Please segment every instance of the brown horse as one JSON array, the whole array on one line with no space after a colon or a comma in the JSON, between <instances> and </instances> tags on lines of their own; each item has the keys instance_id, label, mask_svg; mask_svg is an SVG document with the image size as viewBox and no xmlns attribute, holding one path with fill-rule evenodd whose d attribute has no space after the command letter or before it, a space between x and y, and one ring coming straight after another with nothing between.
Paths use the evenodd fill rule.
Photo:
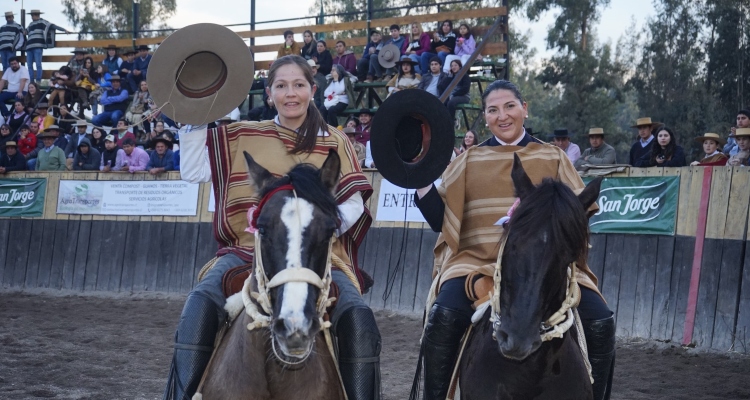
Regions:
<instances>
[{"instance_id":1,"label":"brown horse","mask_svg":"<svg viewBox=\"0 0 750 400\"><path fill-rule=\"evenodd\" d=\"M578 287L574 279L568 278L568 267L578 260L585 259L588 241L588 227L586 211L598 197L601 178L594 180L577 196L562 182L547 179L535 187L523 169L517 155L513 164L512 178L520 202L510 220L506 241L501 254L500 280L495 279L495 287L500 289L497 299L500 308L489 307L476 325L460 360L460 386L462 399L523 400L593 400L592 386L584 358L575 338L575 325L562 329L562 338L551 335L552 325L572 323L572 314L561 320L556 317L561 306Z\"/></svg>"},{"instance_id":2,"label":"brown horse","mask_svg":"<svg viewBox=\"0 0 750 400\"><path fill-rule=\"evenodd\" d=\"M298 165L282 178L275 178L245 153L250 180L262 198L250 228L256 228L256 257L253 277L247 280L241 303L246 307L229 326L208 367L198 398L229 400L235 399L252 400L320 399L330 400L345 399L336 364L322 332L324 324L322 316L325 310L330 277L330 243L338 222L338 213L333 191L336 187L340 171L340 158L332 150L320 170L308 165ZM235 297L227 302L228 308L239 298ZM255 291L255 296L246 295Z\"/></svg>"}]
</instances>

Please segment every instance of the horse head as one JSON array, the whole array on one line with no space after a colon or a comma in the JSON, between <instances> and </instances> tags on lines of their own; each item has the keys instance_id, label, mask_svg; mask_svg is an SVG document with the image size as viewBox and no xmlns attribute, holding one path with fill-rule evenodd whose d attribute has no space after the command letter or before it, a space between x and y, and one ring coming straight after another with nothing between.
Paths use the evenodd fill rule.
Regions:
<instances>
[{"instance_id":1,"label":"horse head","mask_svg":"<svg viewBox=\"0 0 750 400\"><path fill-rule=\"evenodd\" d=\"M277 178L253 160L248 153L244 153L247 164L249 181L261 198L257 215L253 222L256 229L256 270L260 264L267 280L267 294L271 304L272 311L270 327L272 344L276 355L283 361L304 361L310 354L317 334L320 330L321 304L327 300L320 294L327 294L327 272L330 273L329 261L332 238L339 223L337 203L333 195L338 184L340 171L340 159L335 151L330 151L322 167L318 169L308 164L298 164L287 175ZM282 354L276 353L276 344Z\"/></svg>"},{"instance_id":2,"label":"horse head","mask_svg":"<svg viewBox=\"0 0 750 400\"><path fill-rule=\"evenodd\" d=\"M541 333L546 329L545 322L558 310L565 299L568 286L568 266L573 262L585 260L588 247L588 225L587 210L597 199L602 178L596 178L577 196L563 183L546 177L541 184L535 186L524 169L518 156L514 154L514 162L511 176L519 202L511 217L504 250L501 256L500 315L493 328L500 352L507 358L522 360L537 351L542 343Z\"/></svg>"}]
</instances>

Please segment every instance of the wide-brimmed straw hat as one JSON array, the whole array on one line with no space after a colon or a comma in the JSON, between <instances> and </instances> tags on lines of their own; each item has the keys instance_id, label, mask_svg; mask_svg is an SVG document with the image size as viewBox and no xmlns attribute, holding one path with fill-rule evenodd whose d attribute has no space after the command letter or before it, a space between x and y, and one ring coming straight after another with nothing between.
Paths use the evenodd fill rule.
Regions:
<instances>
[{"instance_id":1,"label":"wide-brimmed straw hat","mask_svg":"<svg viewBox=\"0 0 750 400\"><path fill-rule=\"evenodd\" d=\"M8 147L16 147L17 149L17 143L14 141L7 141L5 145L6 149Z\"/></svg>"},{"instance_id":2,"label":"wide-brimmed straw hat","mask_svg":"<svg viewBox=\"0 0 750 400\"><path fill-rule=\"evenodd\" d=\"M743 137L750 136L750 128L737 128L734 134L730 135L730 137Z\"/></svg>"},{"instance_id":3,"label":"wide-brimmed straw hat","mask_svg":"<svg viewBox=\"0 0 750 400\"><path fill-rule=\"evenodd\" d=\"M11 11L7 11L9 12L5 12L5 16L6 18L9 17L14 17L15 14Z\"/></svg>"},{"instance_id":4,"label":"wide-brimmed straw hat","mask_svg":"<svg viewBox=\"0 0 750 400\"><path fill-rule=\"evenodd\" d=\"M37 9L33 9L28 13L31 15L39 15L44 13Z\"/></svg>"},{"instance_id":5,"label":"wide-brimmed straw hat","mask_svg":"<svg viewBox=\"0 0 750 400\"><path fill-rule=\"evenodd\" d=\"M106 80L110 81L120 81L121 79L120 75L114 74L110 76L111 77Z\"/></svg>"},{"instance_id":6,"label":"wide-brimmed straw hat","mask_svg":"<svg viewBox=\"0 0 750 400\"><path fill-rule=\"evenodd\" d=\"M603 129L604 128L590 128L588 132L589 137L590 136L595 135L602 135L602 137L605 133Z\"/></svg>"},{"instance_id":7,"label":"wide-brimmed straw hat","mask_svg":"<svg viewBox=\"0 0 750 400\"><path fill-rule=\"evenodd\" d=\"M715 133L704 133L703 136L693 139L697 142L702 143L706 140L713 140L719 144L723 146L726 142L727 141L722 138L721 138L719 134Z\"/></svg>"},{"instance_id":8,"label":"wide-brimmed straw hat","mask_svg":"<svg viewBox=\"0 0 750 400\"><path fill-rule=\"evenodd\" d=\"M387 44L381 48L378 54L378 61L381 66L385 68L390 68L396 65L396 63L401 55L398 47L392 44Z\"/></svg>"},{"instance_id":9,"label":"wide-brimmed straw hat","mask_svg":"<svg viewBox=\"0 0 750 400\"><path fill-rule=\"evenodd\" d=\"M221 25L206 23L201 23L185 27L168 36L153 54L147 77L149 91L157 106L165 105L160 111L173 120L185 124L199 125L220 118L238 106L246 97L252 85L254 73L254 63L250 50L242 39L236 33Z\"/></svg>"},{"instance_id":10,"label":"wide-brimmed straw hat","mask_svg":"<svg viewBox=\"0 0 750 400\"><path fill-rule=\"evenodd\" d=\"M660 124L662 123L654 121L649 117L641 117L643 118L638 118L635 125L631 126L631 128L637 128L641 126L651 126Z\"/></svg>"},{"instance_id":11,"label":"wide-brimmed straw hat","mask_svg":"<svg viewBox=\"0 0 750 400\"><path fill-rule=\"evenodd\" d=\"M88 125L87 121L85 120L80 119L76 121L75 126L78 127L87 127Z\"/></svg>"},{"instance_id":12,"label":"wide-brimmed straw hat","mask_svg":"<svg viewBox=\"0 0 750 400\"><path fill-rule=\"evenodd\" d=\"M37 138L53 138L57 139L59 136L59 132L62 130L56 125L50 125L48 128L44 129L45 130L41 133L37 135ZM52 130L57 131L57 133L53 133Z\"/></svg>"}]
</instances>

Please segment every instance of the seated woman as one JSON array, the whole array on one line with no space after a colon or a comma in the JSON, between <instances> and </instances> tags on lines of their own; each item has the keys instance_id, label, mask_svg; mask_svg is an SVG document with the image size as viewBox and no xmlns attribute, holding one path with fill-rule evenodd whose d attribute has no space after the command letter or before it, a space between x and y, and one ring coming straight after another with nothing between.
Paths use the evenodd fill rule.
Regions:
<instances>
[{"instance_id":1,"label":"seated woman","mask_svg":"<svg viewBox=\"0 0 750 400\"><path fill-rule=\"evenodd\" d=\"M54 88L50 96L50 105L54 106L58 104L66 104L72 98L71 94L73 90L76 90L76 78L71 68L67 66L62 66L56 73L55 71L54 84L51 79L51 84ZM56 107L53 112L56 116L59 114Z\"/></svg>"},{"instance_id":2,"label":"seated woman","mask_svg":"<svg viewBox=\"0 0 750 400\"><path fill-rule=\"evenodd\" d=\"M418 64L408 56L402 56L401 61L396 62L398 69L398 75L394 76L386 85L388 89L388 96L401 90L417 88L421 80L421 75L415 72L415 66Z\"/></svg>"},{"instance_id":3,"label":"seated woman","mask_svg":"<svg viewBox=\"0 0 750 400\"><path fill-rule=\"evenodd\" d=\"M317 42L315 54L310 58L315 61L319 65L318 70L319 73L325 76L331 73L333 62L332 57L326 46L325 41L321 40Z\"/></svg>"},{"instance_id":4,"label":"seated woman","mask_svg":"<svg viewBox=\"0 0 750 400\"><path fill-rule=\"evenodd\" d=\"M22 100L16 100L14 104L13 112L6 118L6 123L10 126L12 134L16 134L19 130L21 126L29 123L29 115L26 111Z\"/></svg>"},{"instance_id":5,"label":"seated woman","mask_svg":"<svg viewBox=\"0 0 750 400\"><path fill-rule=\"evenodd\" d=\"M451 93L445 104L446 104L450 116L453 122L456 123L455 114L458 105L468 103L470 102L469 94L471 82L467 72L459 81ZM461 61L455 58L450 64L450 69L452 78L453 79L447 83L446 87L452 83L452 80L456 78L458 73L462 67Z\"/></svg>"},{"instance_id":6,"label":"seated woman","mask_svg":"<svg viewBox=\"0 0 750 400\"><path fill-rule=\"evenodd\" d=\"M108 71L108 66L103 64L97 67L96 72L97 79L94 90L89 94L89 101L92 108L92 113L94 116L98 115L98 107L99 99L102 93L112 87L110 81L111 75Z\"/></svg>"},{"instance_id":7,"label":"seated woman","mask_svg":"<svg viewBox=\"0 0 750 400\"><path fill-rule=\"evenodd\" d=\"M465 133L464 137L461 142L460 147L454 148L454 152L455 156L457 156L465 152L470 147L478 145L478 140L476 135L470 130Z\"/></svg>"},{"instance_id":8,"label":"seated woman","mask_svg":"<svg viewBox=\"0 0 750 400\"><path fill-rule=\"evenodd\" d=\"M423 31L421 23L417 22L413 22L411 26L411 34L409 40L409 44L404 54L416 62L415 69L415 73L427 73L421 70L419 62L420 64L421 55L425 52L430 50L430 38L428 34Z\"/></svg>"},{"instance_id":9,"label":"seated woman","mask_svg":"<svg viewBox=\"0 0 750 400\"><path fill-rule=\"evenodd\" d=\"M338 117L340 113L346 109L349 104L354 104L353 86L347 74L342 66L337 64L332 67L331 74L331 79L327 87L324 92L324 114L326 122L332 126L338 126Z\"/></svg>"},{"instance_id":10,"label":"seated woman","mask_svg":"<svg viewBox=\"0 0 750 400\"><path fill-rule=\"evenodd\" d=\"M445 20L441 25L439 30L433 34L433 39L431 43L431 47L429 51L425 51L420 57L420 65L422 73L426 73L423 71L429 71L430 60L436 55L440 58L442 65L445 65L446 58L449 54L453 54L456 46L456 37L453 31L453 24L451 20Z\"/></svg>"},{"instance_id":11,"label":"seated woman","mask_svg":"<svg viewBox=\"0 0 750 400\"><path fill-rule=\"evenodd\" d=\"M695 141L702 143L703 149L705 153L703 158L699 161L695 161L690 164L692 166L698 165L705 166L722 166L727 165L728 157L719 150L725 145L726 141L717 134L715 133L705 133L704 135L695 139Z\"/></svg>"},{"instance_id":12,"label":"seated woman","mask_svg":"<svg viewBox=\"0 0 750 400\"><path fill-rule=\"evenodd\" d=\"M138 126L142 132L138 132L137 135L139 141L144 141L146 136L151 130L151 126L148 120L143 120L143 117L150 115L149 100L151 97L148 90L148 85L146 80L142 80L139 85L139 91L134 94L133 99L126 113L125 119L129 124Z\"/></svg>"},{"instance_id":13,"label":"seated woman","mask_svg":"<svg viewBox=\"0 0 750 400\"><path fill-rule=\"evenodd\" d=\"M677 145L675 135L672 129L663 125L658 130L656 138L657 142L652 147L651 152L646 154L640 159L636 163L635 167L681 167L686 166L686 161L684 152L681 146Z\"/></svg>"},{"instance_id":14,"label":"seated woman","mask_svg":"<svg viewBox=\"0 0 750 400\"><path fill-rule=\"evenodd\" d=\"M30 114L33 114L37 104L39 103L42 98L43 93L40 90L38 83L31 82L28 86L28 90L26 96L25 94L23 100L26 111Z\"/></svg>"},{"instance_id":15,"label":"seated woman","mask_svg":"<svg viewBox=\"0 0 750 400\"><path fill-rule=\"evenodd\" d=\"M84 65L79 72L79 74L76 79L76 89L74 101L80 104L79 113L79 117L83 118L83 110L89 107L89 95L96 87L96 83L99 77L94 67L93 59L87 56L84 60Z\"/></svg>"},{"instance_id":16,"label":"seated woman","mask_svg":"<svg viewBox=\"0 0 750 400\"><path fill-rule=\"evenodd\" d=\"M450 70L450 62L457 59L464 65L468 62L476 47L476 42L467 24L461 24L459 27L459 34L456 41L456 45L454 54L447 55L444 64L444 72L448 73Z\"/></svg>"},{"instance_id":17,"label":"seated woman","mask_svg":"<svg viewBox=\"0 0 750 400\"><path fill-rule=\"evenodd\" d=\"M317 42L314 38L312 31L306 29L303 33L303 45L301 51L301 56L307 60L312 59L317 51Z\"/></svg>"}]
</instances>

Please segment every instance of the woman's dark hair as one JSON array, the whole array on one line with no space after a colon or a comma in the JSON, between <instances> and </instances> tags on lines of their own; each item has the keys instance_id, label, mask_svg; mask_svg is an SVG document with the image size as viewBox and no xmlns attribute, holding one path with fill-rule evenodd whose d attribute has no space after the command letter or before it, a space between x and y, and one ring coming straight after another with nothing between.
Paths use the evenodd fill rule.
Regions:
<instances>
[{"instance_id":1,"label":"woman's dark hair","mask_svg":"<svg viewBox=\"0 0 750 400\"><path fill-rule=\"evenodd\" d=\"M346 72L342 65L338 64L334 64L332 67L332 71L334 68L337 72L339 79L343 81L343 79L347 77Z\"/></svg>"},{"instance_id":2,"label":"woman's dark hair","mask_svg":"<svg viewBox=\"0 0 750 400\"><path fill-rule=\"evenodd\" d=\"M506 80L496 80L488 86L485 90L482 95L482 109L486 108L486 99L488 95L495 91L500 90L506 90L511 91L518 100L522 103L524 102L523 98L517 86L511 82Z\"/></svg>"},{"instance_id":3,"label":"woman's dark hair","mask_svg":"<svg viewBox=\"0 0 750 400\"><path fill-rule=\"evenodd\" d=\"M665 160L669 160L673 156L676 146L676 136L673 130L665 125L661 125L654 130L654 140L657 142L652 145L651 157L650 160L652 165L657 165L656 160L657 157L662 156ZM658 142L658 133L662 131L666 131L670 137L670 141L664 150Z\"/></svg>"},{"instance_id":4,"label":"woman's dark hair","mask_svg":"<svg viewBox=\"0 0 750 400\"><path fill-rule=\"evenodd\" d=\"M444 35L443 29L443 25L448 24L451 32L453 29L453 24L452 20L447 19L440 24L439 34L442 36Z\"/></svg>"},{"instance_id":5,"label":"woman's dark hair","mask_svg":"<svg viewBox=\"0 0 750 400\"><path fill-rule=\"evenodd\" d=\"M327 45L325 41L324 40L320 40L316 42L319 44L323 44L324 48L327 48Z\"/></svg>"},{"instance_id":6,"label":"woman's dark hair","mask_svg":"<svg viewBox=\"0 0 750 400\"><path fill-rule=\"evenodd\" d=\"M316 142L316 138L319 131L329 132L328 126L317 108L312 101L308 103L307 114L305 120L298 130L298 134L295 141L295 145L291 152L293 154L297 154L305 152L310 152L314 149ZM280 58L273 62L270 68L267 81L267 87L273 91L273 84L277 71L282 67L288 65L296 65L302 72L311 89L314 83L314 81L311 69L303 57L295 55L289 55Z\"/></svg>"},{"instance_id":7,"label":"woman's dark hair","mask_svg":"<svg viewBox=\"0 0 750 400\"><path fill-rule=\"evenodd\" d=\"M94 131L99 131L100 135L100 139L103 140L105 136L104 133L103 129L98 127L93 127L91 133L91 137L95 139L93 135L94 133Z\"/></svg>"},{"instance_id":8,"label":"woman's dark hair","mask_svg":"<svg viewBox=\"0 0 750 400\"><path fill-rule=\"evenodd\" d=\"M355 122L357 128L361 127L361 123L357 117L351 116L346 120L345 124L345 126L351 121Z\"/></svg>"},{"instance_id":9,"label":"woman's dark hair","mask_svg":"<svg viewBox=\"0 0 750 400\"><path fill-rule=\"evenodd\" d=\"M6 130L10 131L10 127L9 124L3 124L1 125L0 126L0 130L4 129L8 129Z\"/></svg>"},{"instance_id":10,"label":"woman's dark hair","mask_svg":"<svg viewBox=\"0 0 750 400\"><path fill-rule=\"evenodd\" d=\"M72 79L72 70L70 67L66 66L62 66L61 68L60 66L59 72L68 76L68 77Z\"/></svg>"},{"instance_id":11,"label":"woman's dark hair","mask_svg":"<svg viewBox=\"0 0 750 400\"><path fill-rule=\"evenodd\" d=\"M311 38L311 41L315 41L315 38L313 32L310 30L305 30L303 33L303 39L304 41L304 36L305 34L309 34Z\"/></svg>"},{"instance_id":12,"label":"woman's dark hair","mask_svg":"<svg viewBox=\"0 0 750 400\"><path fill-rule=\"evenodd\" d=\"M413 64L409 62L403 62L399 68L398 69L398 78L400 78L404 76L403 67L404 65L408 65L411 67L410 74L412 78L416 76L416 74L415 69Z\"/></svg>"},{"instance_id":13,"label":"woman's dark hair","mask_svg":"<svg viewBox=\"0 0 750 400\"><path fill-rule=\"evenodd\" d=\"M459 31L458 36L461 36L465 39L469 39L472 35L470 27L467 24L463 23L459 25ZM464 36L461 35L460 32L460 27L466 27L467 31L467 34Z\"/></svg>"},{"instance_id":14,"label":"woman's dark hair","mask_svg":"<svg viewBox=\"0 0 750 400\"><path fill-rule=\"evenodd\" d=\"M474 146L478 145L478 137L476 133L471 130L470 130L465 133L465 134L472 133L473 137L474 137L472 142L470 146ZM464 150L468 149L468 148L465 143L465 140L463 140L461 140L461 148L465 149ZM465 139L465 136L464 135L464 139Z\"/></svg>"},{"instance_id":15,"label":"woman's dark hair","mask_svg":"<svg viewBox=\"0 0 750 400\"><path fill-rule=\"evenodd\" d=\"M84 68L94 69L94 65L95 65L92 57L88 56L84 58L83 63ZM86 63L90 61L91 65L90 67L86 67Z\"/></svg>"},{"instance_id":16,"label":"woman's dark hair","mask_svg":"<svg viewBox=\"0 0 750 400\"><path fill-rule=\"evenodd\" d=\"M460 70L463 66L463 65L460 59L455 59L451 60L450 64L456 63Z\"/></svg>"}]
</instances>

